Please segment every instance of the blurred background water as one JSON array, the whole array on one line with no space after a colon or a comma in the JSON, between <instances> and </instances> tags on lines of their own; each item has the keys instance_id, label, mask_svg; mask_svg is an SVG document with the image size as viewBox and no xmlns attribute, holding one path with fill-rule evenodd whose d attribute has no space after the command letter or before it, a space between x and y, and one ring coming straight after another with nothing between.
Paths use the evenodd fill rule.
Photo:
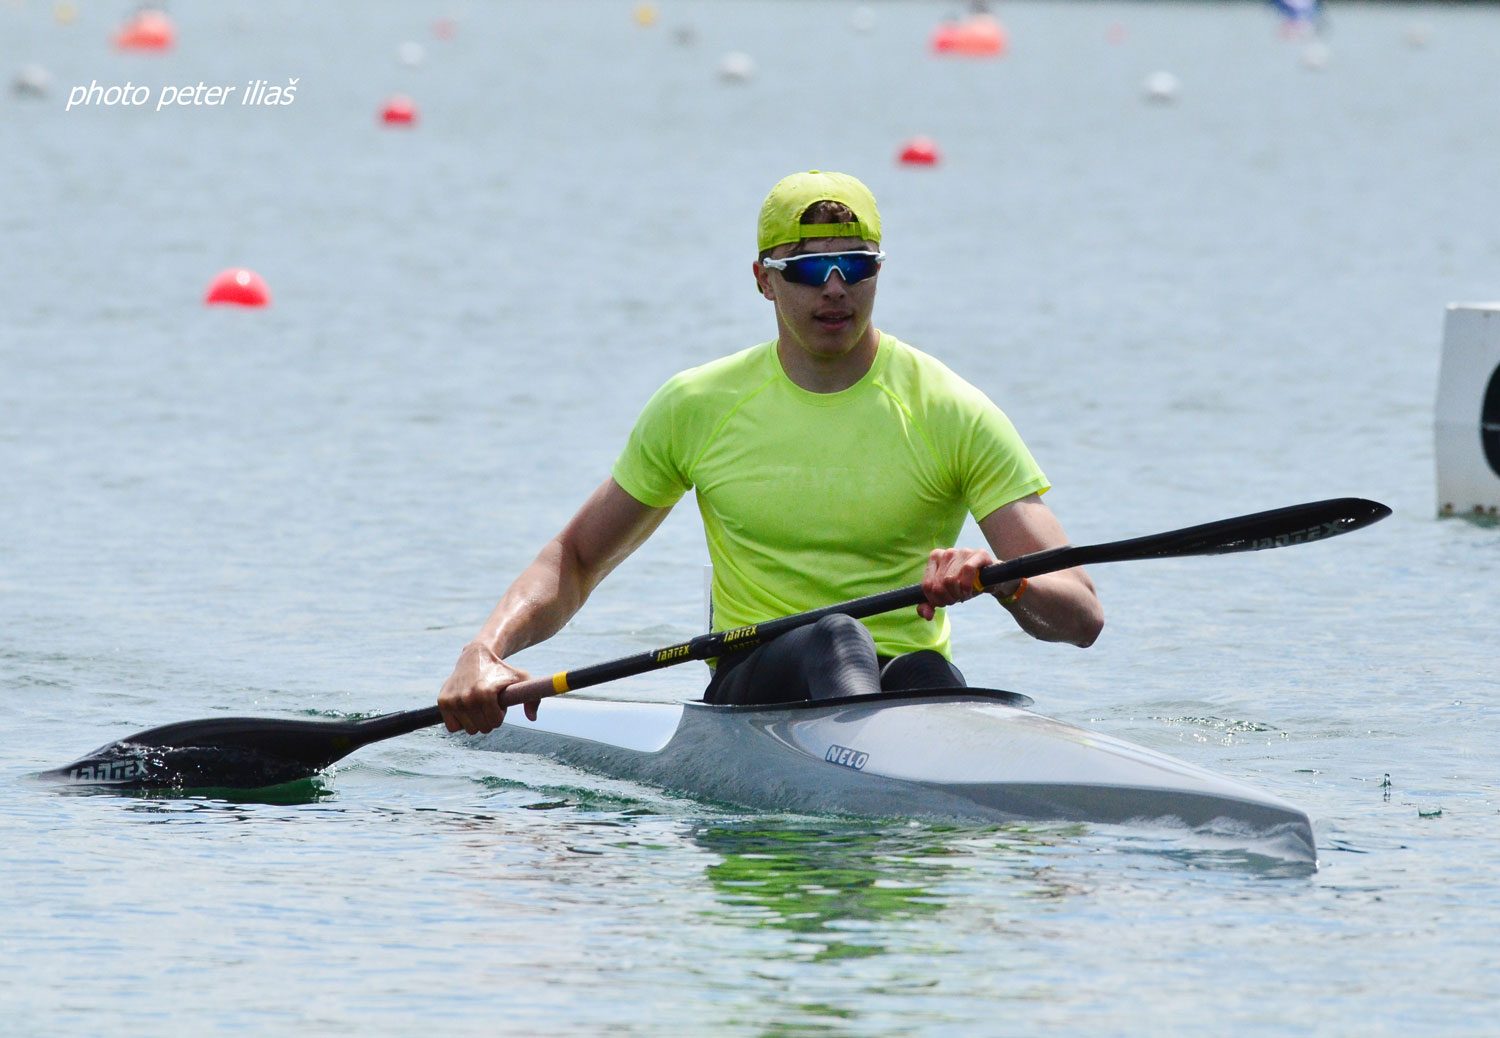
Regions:
<instances>
[{"instance_id":1,"label":"blurred background water","mask_svg":"<svg viewBox=\"0 0 1500 1038\"><path fill-rule=\"evenodd\" d=\"M997 7L1011 46L998 61L932 57L928 35L957 5L719 0L639 6L624 2L173 3L178 45L165 55L115 52L108 40L131 4L0 5L0 74L39 63L51 90L0 100L0 686L6 747L0 795L0 931L6 1030L37 1035L124 1025L138 1032L919 1034L1491 1032L1497 973L1497 530L1434 518L1432 419L1444 306L1499 294L1500 11L1488 5L1334 5L1317 33L1286 33L1268 4L1011 2ZM1322 865L1316 872L1161 832L1060 825L983 827L746 815L421 733L363 751L285 803L58 795L27 776L145 726L213 714L350 715L426 704L502 589L602 478L645 397L670 373L771 337L772 317L749 280L755 209L776 178L805 167L856 172L880 198L887 239L877 324L944 359L1008 410L1056 486L1049 500L1076 542L1107 540L1330 495L1369 495L1396 512L1368 532L1293 551L1097 568L1109 626L1089 652L1033 643L981 608L954 611L956 649L970 679L1034 695L1039 711L1140 742L1288 797L1314 816ZM684 504L557 638L520 658L537 672L611 658L699 633L704 550L695 511ZM246 85L297 86L290 106L65 106L75 85ZM211 275L241 264L265 276L274 300L264 311L201 306ZM609 686L599 694L664 699L697 691L696 664ZM939 144L936 167L898 166L901 142L921 133ZM376 114L395 92L417 101L416 125L385 129ZM1175 77L1171 98L1147 97L1148 76ZM749 58L748 75L722 75L731 52Z\"/></svg>"}]
</instances>

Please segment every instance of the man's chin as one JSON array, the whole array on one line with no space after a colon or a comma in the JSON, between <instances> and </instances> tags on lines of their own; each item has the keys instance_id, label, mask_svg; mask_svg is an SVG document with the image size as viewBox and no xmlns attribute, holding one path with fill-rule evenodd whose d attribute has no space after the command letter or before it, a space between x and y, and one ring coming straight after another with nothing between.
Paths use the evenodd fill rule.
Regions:
<instances>
[{"instance_id":1,"label":"man's chin","mask_svg":"<svg viewBox=\"0 0 1500 1038\"><path fill-rule=\"evenodd\" d=\"M858 341L852 341L845 339L823 339L816 341L803 343L804 350L818 358L828 360L836 360L847 356L854 351Z\"/></svg>"}]
</instances>

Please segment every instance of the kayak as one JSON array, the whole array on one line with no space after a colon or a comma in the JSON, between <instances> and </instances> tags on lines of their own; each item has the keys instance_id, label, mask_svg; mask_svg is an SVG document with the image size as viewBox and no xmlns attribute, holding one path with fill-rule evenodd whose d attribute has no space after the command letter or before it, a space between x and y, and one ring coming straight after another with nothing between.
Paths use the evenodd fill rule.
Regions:
<instances>
[{"instance_id":1,"label":"kayak","mask_svg":"<svg viewBox=\"0 0 1500 1038\"><path fill-rule=\"evenodd\" d=\"M550 706L539 725L515 720L485 744L497 749L542 753L584 767L758 809L890 815L948 814L985 819L1065 819L1108 822L1171 817L1198 828L1224 825L1288 834L1306 857L1315 853L1307 815L1283 801L1155 752L1029 713L1030 698L993 690L954 688L769 707L717 707L694 702L629 704L594 700ZM323 720L215 717L158 726L110 743L70 764L39 773L42 780L109 789L255 789L309 778L363 746L443 723L437 705L360 719ZM1093 563L1255 551L1323 540L1378 522L1392 511L1376 501L1346 497L1302 504L1114 542L1049 548L982 568L977 584L985 587ZM743 627L712 632L672 646L515 683L500 693L500 706L518 705L686 662L751 648L835 613L859 619L924 603L922 585L911 585Z\"/></svg>"},{"instance_id":2,"label":"kayak","mask_svg":"<svg viewBox=\"0 0 1500 1038\"><path fill-rule=\"evenodd\" d=\"M514 710L501 728L470 740L481 749L539 755L603 776L635 781L699 799L763 811L878 817L921 817L1003 822L1022 820L1123 824L1160 823L1263 840L1277 839L1297 858L1316 859L1315 843L1308 815L1287 801L1153 750L1032 712L1029 697L999 690L951 688L885 693L765 706L714 706L699 701L643 702L563 697L547 702L533 723Z\"/></svg>"}]
</instances>

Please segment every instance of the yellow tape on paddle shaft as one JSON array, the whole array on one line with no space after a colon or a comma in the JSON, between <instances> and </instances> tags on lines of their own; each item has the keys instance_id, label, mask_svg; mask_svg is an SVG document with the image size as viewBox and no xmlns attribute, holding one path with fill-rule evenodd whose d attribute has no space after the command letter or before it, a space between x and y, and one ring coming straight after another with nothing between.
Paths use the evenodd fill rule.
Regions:
<instances>
[{"instance_id":1,"label":"yellow tape on paddle shaft","mask_svg":"<svg viewBox=\"0 0 1500 1038\"><path fill-rule=\"evenodd\" d=\"M551 677L554 693L559 694L565 693L569 691L568 676L567 672L557 672Z\"/></svg>"},{"instance_id":2,"label":"yellow tape on paddle shaft","mask_svg":"<svg viewBox=\"0 0 1500 1038\"><path fill-rule=\"evenodd\" d=\"M1003 597L998 597L998 601L1003 605L1008 606L1015 604L1026 590L1029 583L1029 578L1022 577L1014 592L1007 596Z\"/></svg>"},{"instance_id":3,"label":"yellow tape on paddle shaft","mask_svg":"<svg viewBox=\"0 0 1500 1038\"><path fill-rule=\"evenodd\" d=\"M1027 588L1029 583L1029 579L1023 577L1012 594L1005 597L996 596L1000 603L1007 606L1016 603ZM974 583L976 592L986 591L980 576L977 572Z\"/></svg>"}]
</instances>

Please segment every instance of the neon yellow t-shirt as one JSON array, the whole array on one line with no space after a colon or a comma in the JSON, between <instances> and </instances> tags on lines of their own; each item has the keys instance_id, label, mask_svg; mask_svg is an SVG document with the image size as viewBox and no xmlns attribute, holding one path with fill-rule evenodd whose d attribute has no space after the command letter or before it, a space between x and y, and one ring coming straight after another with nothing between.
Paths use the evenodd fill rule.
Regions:
<instances>
[{"instance_id":1,"label":"neon yellow t-shirt","mask_svg":"<svg viewBox=\"0 0 1500 1038\"><path fill-rule=\"evenodd\" d=\"M978 519L1023 496L1046 491L1050 485L1008 419L992 401L935 359L885 334L871 368L857 384L839 393L817 394L799 387L782 372L774 340L672 377L647 403L613 469L613 478L633 497L651 507L669 507L695 487L713 569L714 628L727 630L918 582L931 549L954 546L966 512ZM930 648L949 656L949 625L942 611L929 623L907 608L865 619L883 656Z\"/></svg>"}]
</instances>

